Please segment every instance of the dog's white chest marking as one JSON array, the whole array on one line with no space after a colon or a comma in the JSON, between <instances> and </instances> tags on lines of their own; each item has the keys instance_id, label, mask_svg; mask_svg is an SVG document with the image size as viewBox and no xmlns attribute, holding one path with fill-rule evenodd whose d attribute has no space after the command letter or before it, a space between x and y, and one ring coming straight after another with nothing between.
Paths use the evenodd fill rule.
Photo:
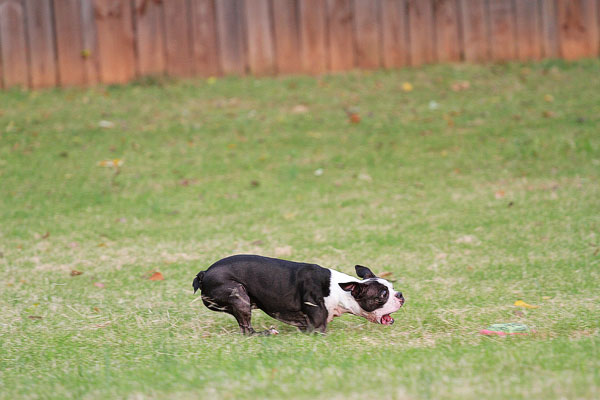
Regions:
<instances>
[{"instance_id":1,"label":"dog's white chest marking","mask_svg":"<svg viewBox=\"0 0 600 400\"><path fill-rule=\"evenodd\" d=\"M327 323L329 323L333 318L349 312L360 316L360 307L349 292L344 291L339 285L340 283L353 282L360 282L360 280L349 275L330 269L331 274L330 285L330 295L324 298L324 303L328 313Z\"/></svg>"}]
</instances>

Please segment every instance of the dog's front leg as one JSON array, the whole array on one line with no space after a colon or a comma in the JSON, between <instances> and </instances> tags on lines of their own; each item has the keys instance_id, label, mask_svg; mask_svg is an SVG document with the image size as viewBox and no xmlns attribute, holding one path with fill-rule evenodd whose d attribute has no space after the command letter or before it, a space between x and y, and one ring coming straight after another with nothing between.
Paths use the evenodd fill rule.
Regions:
<instances>
[{"instance_id":1,"label":"dog's front leg","mask_svg":"<svg viewBox=\"0 0 600 400\"><path fill-rule=\"evenodd\" d=\"M312 302L306 301L303 306L302 310L306 317L306 324L302 326L299 326L299 329L304 332L312 332L325 333L326 329L328 312L327 311L323 304L319 305Z\"/></svg>"}]
</instances>

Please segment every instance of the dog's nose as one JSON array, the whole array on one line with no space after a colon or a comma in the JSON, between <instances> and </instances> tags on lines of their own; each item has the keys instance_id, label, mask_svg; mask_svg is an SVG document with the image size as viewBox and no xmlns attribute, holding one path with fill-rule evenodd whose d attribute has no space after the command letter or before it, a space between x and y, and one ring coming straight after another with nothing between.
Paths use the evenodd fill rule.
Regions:
<instances>
[{"instance_id":1,"label":"dog's nose","mask_svg":"<svg viewBox=\"0 0 600 400\"><path fill-rule=\"evenodd\" d=\"M401 292L397 292L395 295L395 297L400 298L398 299L403 299L403 296Z\"/></svg>"}]
</instances>

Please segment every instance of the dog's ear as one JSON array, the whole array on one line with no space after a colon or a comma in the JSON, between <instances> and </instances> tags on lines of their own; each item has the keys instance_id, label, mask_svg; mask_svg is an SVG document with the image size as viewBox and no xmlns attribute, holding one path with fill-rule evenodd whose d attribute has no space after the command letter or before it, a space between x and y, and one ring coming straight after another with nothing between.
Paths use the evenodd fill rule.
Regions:
<instances>
[{"instance_id":1,"label":"dog's ear","mask_svg":"<svg viewBox=\"0 0 600 400\"><path fill-rule=\"evenodd\" d=\"M368 268L360 265L356 265L355 268L357 274L360 278L365 279L376 278L375 274Z\"/></svg>"},{"instance_id":2,"label":"dog's ear","mask_svg":"<svg viewBox=\"0 0 600 400\"><path fill-rule=\"evenodd\" d=\"M200 287L200 281L198 277L195 277L193 281L194 294Z\"/></svg>"},{"instance_id":3,"label":"dog's ear","mask_svg":"<svg viewBox=\"0 0 600 400\"><path fill-rule=\"evenodd\" d=\"M352 296L355 298L359 297L363 290L363 285L359 282L348 282L344 283L339 283L339 285L344 291L348 291L351 292Z\"/></svg>"}]
</instances>

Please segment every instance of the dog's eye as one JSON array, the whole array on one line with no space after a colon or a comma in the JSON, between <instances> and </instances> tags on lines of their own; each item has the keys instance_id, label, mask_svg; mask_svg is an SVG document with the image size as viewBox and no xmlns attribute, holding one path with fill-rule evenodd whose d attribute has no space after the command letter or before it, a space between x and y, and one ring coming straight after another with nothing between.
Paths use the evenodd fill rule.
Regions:
<instances>
[{"instance_id":1,"label":"dog's eye","mask_svg":"<svg viewBox=\"0 0 600 400\"><path fill-rule=\"evenodd\" d=\"M384 289L380 294L381 299L382 298L385 298L387 294L387 290Z\"/></svg>"}]
</instances>

